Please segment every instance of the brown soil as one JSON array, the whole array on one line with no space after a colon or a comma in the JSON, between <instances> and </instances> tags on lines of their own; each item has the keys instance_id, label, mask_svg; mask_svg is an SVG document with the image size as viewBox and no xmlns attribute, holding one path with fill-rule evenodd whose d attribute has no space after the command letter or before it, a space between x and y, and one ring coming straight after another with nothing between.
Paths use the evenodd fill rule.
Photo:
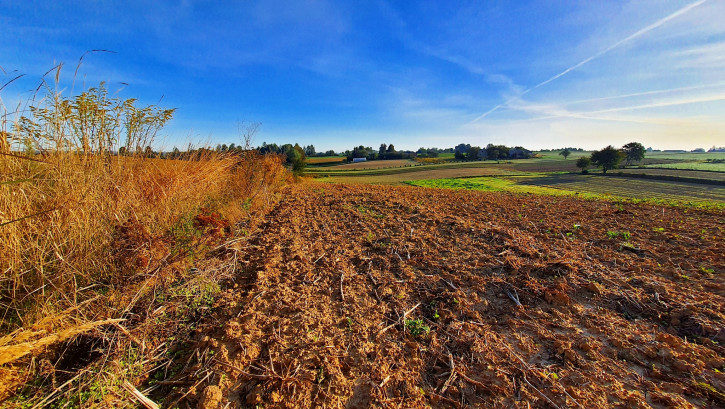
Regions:
<instances>
[{"instance_id":1,"label":"brown soil","mask_svg":"<svg viewBox=\"0 0 725 409\"><path fill-rule=\"evenodd\" d=\"M725 215L693 209L577 200L569 198L397 187L308 184L290 187L253 240L243 268L215 306L214 315L186 349L197 355L177 358L188 368L155 394L183 407L335 407L626 408L724 407L725 403L725 314Z\"/></svg>"},{"instance_id":2,"label":"brown soil","mask_svg":"<svg viewBox=\"0 0 725 409\"><path fill-rule=\"evenodd\" d=\"M318 180L324 182L333 183L356 184L378 184L383 185L402 184L406 181L417 180L426 180L448 178L509 175L521 174L510 170L491 167L462 167L458 168L432 169L409 172L388 174L384 175L342 176L336 176L326 177Z\"/></svg>"},{"instance_id":3,"label":"brown soil","mask_svg":"<svg viewBox=\"0 0 725 409\"><path fill-rule=\"evenodd\" d=\"M404 167L417 165L416 162L406 159L396 159L392 160L378 160L344 164L339 165L328 169L331 170L352 170L392 168Z\"/></svg>"}]
</instances>

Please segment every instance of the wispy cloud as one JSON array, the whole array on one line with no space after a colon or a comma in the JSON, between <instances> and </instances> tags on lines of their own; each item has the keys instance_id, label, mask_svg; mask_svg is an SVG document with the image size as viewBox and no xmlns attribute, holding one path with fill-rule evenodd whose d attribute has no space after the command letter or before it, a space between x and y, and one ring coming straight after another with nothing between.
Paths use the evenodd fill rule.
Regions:
<instances>
[{"instance_id":1,"label":"wispy cloud","mask_svg":"<svg viewBox=\"0 0 725 409\"><path fill-rule=\"evenodd\" d=\"M651 24L620 40L576 64L553 76L546 80L539 83L534 86L523 91L519 95L519 97L524 95L536 89L546 85L558 79L613 50L649 32L682 15L699 6L709 0L698 0ZM477 122L511 102L511 98L485 112L477 117L472 122Z\"/></svg>"}]
</instances>

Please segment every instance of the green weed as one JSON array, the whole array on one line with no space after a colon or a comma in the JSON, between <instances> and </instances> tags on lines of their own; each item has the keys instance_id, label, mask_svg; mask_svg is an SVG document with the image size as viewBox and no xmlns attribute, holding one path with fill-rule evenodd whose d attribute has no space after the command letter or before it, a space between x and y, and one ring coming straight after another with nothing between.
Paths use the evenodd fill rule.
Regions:
<instances>
[{"instance_id":1,"label":"green weed","mask_svg":"<svg viewBox=\"0 0 725 409\"><path fill-rule=\"evenodd\" d=\"M409 319L405 321L405 327L414 337L418 337L426 335L430 333L430 327L424 324L423 320L420 319L414 320Z\"/></svg>"}]
</instances>

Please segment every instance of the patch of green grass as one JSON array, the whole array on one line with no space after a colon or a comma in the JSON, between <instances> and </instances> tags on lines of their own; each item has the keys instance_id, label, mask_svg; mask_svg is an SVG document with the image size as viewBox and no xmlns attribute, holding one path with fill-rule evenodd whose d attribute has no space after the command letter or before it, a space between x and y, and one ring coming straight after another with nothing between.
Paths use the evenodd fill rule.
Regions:
<instances>
[{"instance_id":1,"label":"patch of green grass","mask_svg":"<svg viewBox=\"0 0 725 409\"><path fill-rule=\"evenodd\" d=\"M715 269L707 267L704 266L700 266L701 273L702 272L706 274L713 274Z\"/></svg>"},{"instance_id":2,"label":"patch of green grass","mask_svg":"<svg viewBox=\"0 0 725 409\"><path fill-rule=\"evenodd\" d=\"M424 324L423 320L420 319L414 320L409 319L405 321L405 326L408 331L415 337L420 337L426 335L430 333L430 327Z\"/></svg>"},{"instance_id":3,"label":"patch of green grass","mask_svg":"<svg viewBox=\"0 0 725 409\"><path fill-rule=\"evenodd\" d=\"M694 207L721 211L725 209L725 200L721 201L686 195L691 192L681 193L677 184L656 182L606 179L599 176L586 176L566 174L542 173L526 175L498 176L488 176L468 178L455 178L405 181L405 183L414 186L436 188L459 189L526 194L535 194L555 196L571 196L591 200L605 200L620 203L650 203L660 205ZM698 190L694 193L708 194L717 199L723 197L720 190Z\"/></svg>"},{"instance_id":4,"label":"patch of green grass","mask_svg":"<svg viewBox=\"0 0 725 409\"><path fill-rule=\"evenodd\" d=\"M691 170L706 171L725 172L725 163L714 161L710 162L704 161L696 161L694 162L688 162L672 163L660 164L646 165L645 168L661 168L668 169Z\"/></svg>"},{"instance_id":5,"label":"patch of green grass","mask_svg":"<svg viewBox=\"0 0 725 409\"><path fill-rule=\"evenodd\" d=\"M631 233L624 231L626 232L614 231L607 231L607 237L612 240L619 238L621 236L623 240L627 242L629 241L631 237Z\"/></svg>"},{"instance_id":6,"label":"patch of green grass","mask_svg":"<svg viewBox=\"0 0 725 409\"><path fill-rule=\"evenodd\" d=\"M458 178L410 181L406 183L414 186L455 189L462 189L488 191L498 191L518 193L528 193L561 196L568 196L577 195L577 192L540 186L517 184L517 177L502 178L496 177L477 177L473 178ZM525 175L527 179L536 176L532 175ZM598 197L601 195L595 194L591 194L592 197Z\"/></svg>"}]
</instances>

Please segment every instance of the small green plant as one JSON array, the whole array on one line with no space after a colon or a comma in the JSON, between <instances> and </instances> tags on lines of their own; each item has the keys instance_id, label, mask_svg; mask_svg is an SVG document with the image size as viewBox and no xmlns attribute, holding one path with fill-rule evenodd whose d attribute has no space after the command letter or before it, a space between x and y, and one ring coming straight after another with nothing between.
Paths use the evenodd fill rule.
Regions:
<instances>
[{"instance_id":1,"label":"small green plant","mask_svg":"<svg viewBox=\"0 0 725 409\"><path fill-rule=\"evenodd\" d=\"M421 319L413 320L409 319L405 321L405 327L414 337L418 337L426 335L430 332L430 327L424 324L424 323Z\"/></svg>"},{"instance_id":2,"label":"small green plant","mask_svg":"<svg viewBox=\"0 0 725 409\"><path fill-rule=\"evenodd\" d=\"M713 268L709 268L704 266L700 266L701 273L702 272L706 274L712 274L714 273L714 269Z\"/></svg>"},{"instance_id":3,"label":"small green plant","mask_svg":"<svg viewBox=\"0 0 725 409\"><path fill-rule=\"evenodd\" d=\"M631 233L629 232L611 231L607 231L607 235L608 239L612 240L616 239L620 237L626 242L628 242L631 238Z\"/></svg>"},{"instance_id":4,"label":"small green plant","mask_svg":"<svg viewBox=\"0 0 725 409\"><path fill-rule=\"evenodd\" d=\"M346 322L348 330L352 331L353 321L351 317L346 317Z\"/></svg>"},{"instance_id":5,"label":"small green plant","mask_svg":"<svg viewBox=\"0 0 725 409\"><path fill-rule=\"evenodd\" d=\"M325 371L323 366L321 366L317 368L315 383L319 384L323 382L325 378Z\"/></svg>"}]
</instances>

